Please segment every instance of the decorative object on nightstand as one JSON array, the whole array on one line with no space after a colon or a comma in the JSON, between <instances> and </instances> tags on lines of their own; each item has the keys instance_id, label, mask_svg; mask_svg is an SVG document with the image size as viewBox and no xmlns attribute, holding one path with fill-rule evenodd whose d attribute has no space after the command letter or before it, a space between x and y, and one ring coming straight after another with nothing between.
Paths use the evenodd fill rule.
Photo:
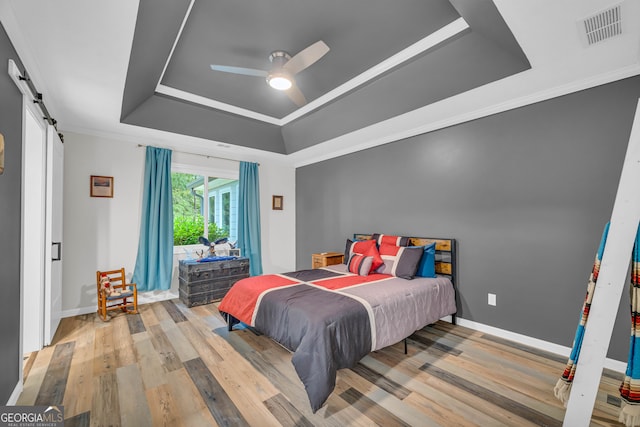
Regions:
<instances>
[{"instance_id":1,"label":"decorative object on nightstand","mask_svg":"<svg viewBox=\"0 0 640 427\"><path fill-rule=\"evenodd\" d=\"M118 310L131 314L137 313L137 291L136 284L126 283L125 268L108 271L96 271L96 278L98 301L98 314L103 321L110 320L107 314L109 311Z\"/></svg>"},{"instance_id":2,"label":"decorative object on nightstand","mask_svg":"<svg viewBox=\"0 0 640 427\"><path fill-rule=\"evenodd\" d=\"M325 252L321 253L316 253L312 254L312 264L314 269L344 263L344 253L336 252Z\"/></svg>"}]
</instances>

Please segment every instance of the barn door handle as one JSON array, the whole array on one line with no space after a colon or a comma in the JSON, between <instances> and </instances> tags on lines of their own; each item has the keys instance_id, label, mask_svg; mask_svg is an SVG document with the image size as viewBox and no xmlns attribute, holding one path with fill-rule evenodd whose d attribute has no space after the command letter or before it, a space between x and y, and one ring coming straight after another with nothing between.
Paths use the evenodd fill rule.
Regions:
<instances>
[{"instance_id":1,"label":"barn door handle","mask_svg":"<svg viewBox=\"0 0 640 427\"><path fill-rule=\"evenodd\" d=\"M52 257L52 261L61 261L62 254L62 250L61 247L62 243L60 242L52 242L52 247L55 246L57 246L57 255L56 257Z\"/></svg>"}]
</instances>

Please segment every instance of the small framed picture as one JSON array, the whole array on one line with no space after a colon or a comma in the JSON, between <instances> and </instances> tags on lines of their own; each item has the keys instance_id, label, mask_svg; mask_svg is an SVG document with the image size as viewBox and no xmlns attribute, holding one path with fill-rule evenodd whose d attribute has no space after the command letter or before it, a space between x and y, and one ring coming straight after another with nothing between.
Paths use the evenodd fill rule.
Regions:
<instances>
[{"instance_id":1,"label":"small framed picture","mask_svg":"<svg viewBox=\"0 0 640 427\"><path fill-rule=\"evenodd\" d=\"M272 202L272 209L275 210L283 210L283 196L279 195L273 195Z\"/></svg>"},{"instance_id":2,"label":"small framed picture","mask_svg":"<svg viewBox=\"0 0 640 427\"><path fill-rule=\"evenodd\" d=\"M114 193L113 192L114 181L113 177L103 176L96 176L92 175L90 178L90 197L101 197L112 198Z\"/></svg>"}]
</instances>

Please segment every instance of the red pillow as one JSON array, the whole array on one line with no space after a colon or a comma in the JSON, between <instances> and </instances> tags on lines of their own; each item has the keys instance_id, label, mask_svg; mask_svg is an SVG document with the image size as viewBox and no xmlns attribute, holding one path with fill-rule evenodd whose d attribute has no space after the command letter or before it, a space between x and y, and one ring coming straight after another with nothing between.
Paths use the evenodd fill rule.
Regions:
<instances>
[{"instance_id":1,"label":"red pillow","mask_svg":"<svg viewBox=\"0 0 640 427\"><path fill-rule=\"evenodd\" d=\"M410 237L401 236L389 235L374 233L376 234L372 234L372 239L376 241L378 246L385 244L390 244L396 246L409 246L410 242Z\"/></svg>"},{"instance_id":2,"label":"red pillow","mask_svg":"<svg viewBox=\"0 0 640 427\"><path fill-rule=\"evenodd\" d=\"M346 251L346 260L350 258L352 254L357 253L366 256L370 256L373 258L372 262L371 271L375 271L384 263L377 249L376 242L375 240L365 240L353 242L351 240L347 240Z\"/></svg>"},{"instance_id":3,"label":"red pillow","mask_svg":"<svg viewBox=\"0 0 640 427\"><path fill-rule=\"evenodd\" d=\"M350 258L348 262L348 268L349 272L362 276L366 276L370 273L373 257L369 256L365 256L357 253L353 253Z\"/></svg>"}]
</instances>

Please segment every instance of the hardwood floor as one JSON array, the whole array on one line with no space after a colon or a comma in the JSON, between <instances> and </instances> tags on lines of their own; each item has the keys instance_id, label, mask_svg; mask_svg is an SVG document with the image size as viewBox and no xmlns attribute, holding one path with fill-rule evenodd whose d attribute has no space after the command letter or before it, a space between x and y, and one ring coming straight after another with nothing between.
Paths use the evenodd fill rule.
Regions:
<instances>
[{"instance_id":1,"label":"hardwood floor","mask_svg":"<svg viewBox=\"0 0 640 427\"><path fill-rule=\"evenodd\" d=\"M139 315L119 314L105 324L94 314L63 319L52 345L25 358L25 385L17 405L64 405L65 426L339 426L525 426L530 425L561 426L565 408L553 396L553 387L566 362L564 358L462 327L440 322L415 333L409 340L408 355L403 354L403 344L399 343L366 356L354 369L339 371L335 390L323 408L312 415L304 389L291 364L289 352L271 340L245 329L229 333L214 304L188 309L178 299L140 306ZM617 373L604 372L591 425L599 426L616 425L619 402L617 391L622 375Z\"/></svg>"}]
</instances>

